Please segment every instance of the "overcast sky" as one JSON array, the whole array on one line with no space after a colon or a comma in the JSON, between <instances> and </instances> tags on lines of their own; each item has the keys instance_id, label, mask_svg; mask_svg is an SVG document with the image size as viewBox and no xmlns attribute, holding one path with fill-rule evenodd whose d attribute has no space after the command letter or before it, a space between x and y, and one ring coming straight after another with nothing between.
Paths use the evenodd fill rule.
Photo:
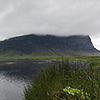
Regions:
<instances>
[{"instance_id":1,"label":"overcast sky","mask_svg":"<svg viewBox=\"0 0 100 100\"><path fill-rule=\"evenodd\" d=\"M95 47L100 50L100 0L0 0L0 40L6 39L12 37L21 35L33 33L38 34L50 34L62 36L75 35L88 35L90 36Z\"/></svg>"}]
</instances>

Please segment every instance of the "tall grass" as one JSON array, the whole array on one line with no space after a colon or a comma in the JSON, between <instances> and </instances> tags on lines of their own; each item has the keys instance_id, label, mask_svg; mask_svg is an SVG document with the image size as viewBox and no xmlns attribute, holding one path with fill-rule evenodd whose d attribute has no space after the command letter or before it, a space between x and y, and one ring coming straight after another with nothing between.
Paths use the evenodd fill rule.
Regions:
<instances>
[{"instance_id":1,"label":"tall grass","mask_svg":"<svg viewBox=\"0 0 100 100\"><path fill-rule=\"evenodd\" d=\"M68 92L64 92L63 89L67 86L69 86L76 89L82 90L84 92L85 100L87 100L86 97L86 92L91 100L100 100L100 68L98 67L94 68L94 63L90 63L90 65L87 69L83 69L84 64L83 66L80 62L80 65L75 63L72 65L69 61L65 62L62 61L62 63L52 65L50 68L46 68L41 70L30 83L26 88L25 86L24 92L24 96L23 100L83 100L80 95L77 94L73 96L74 95L69 94Z\"/></svg>"}]
</instances>

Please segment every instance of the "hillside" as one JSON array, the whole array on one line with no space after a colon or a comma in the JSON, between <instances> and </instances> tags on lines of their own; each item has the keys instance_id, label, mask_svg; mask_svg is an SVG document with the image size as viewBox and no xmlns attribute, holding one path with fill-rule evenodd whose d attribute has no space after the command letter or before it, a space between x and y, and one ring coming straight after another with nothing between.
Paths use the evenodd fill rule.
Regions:
<instances>
[{"instance_id":1,"label":"hillside","mask_svg":"<svg viewBox=\"0 0 100 100\"><path fill-rule=\"evenodd\" d=\"M89 36L80 36L80 35L65 37L60 37L49 35L38 35L30 34L32 35L27 35L11 38L0 42L0 55L8 55L12 56L15 55L31 55L29 54L36 56L83 56L94 55L98 55L99 53L100 52L96 49L94 47Z\"/></svg>"}]
</instances>

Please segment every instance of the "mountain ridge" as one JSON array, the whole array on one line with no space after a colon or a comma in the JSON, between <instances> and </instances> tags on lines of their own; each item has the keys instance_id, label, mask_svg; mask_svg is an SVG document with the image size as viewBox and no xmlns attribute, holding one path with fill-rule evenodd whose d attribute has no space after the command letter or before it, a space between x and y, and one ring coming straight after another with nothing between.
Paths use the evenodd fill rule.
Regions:
<instances>
[{"instance_id":1,"label":"mountain ridge","mask_svg":"<svg viewBox=\"0 0 100 100\"><path fill-rule=\"evenodd\" d=\"M61 36L63 37L51 35L41 35L29 34L31 35L26 35L14 37L9 39L3 40L5 41L0 41L0 55L3 55L8 54L12 56L15 55L25 55L42 56L50 56L54 55L59 56L83 56L94 55L98 55L100 52L95 48L94 47L90 38L88 35L84 36L80 35L66 36L67 37Z\"/></svg>"}]
</instances>

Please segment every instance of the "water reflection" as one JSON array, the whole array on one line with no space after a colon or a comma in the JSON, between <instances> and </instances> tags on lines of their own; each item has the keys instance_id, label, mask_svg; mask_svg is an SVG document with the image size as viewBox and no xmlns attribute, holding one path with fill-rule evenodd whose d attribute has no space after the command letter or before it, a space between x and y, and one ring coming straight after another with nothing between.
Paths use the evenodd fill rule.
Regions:
<instances>
[{"instance_id":1,"label":"water reflection","mask_svg":"<svg viewBox=\"0 0 100 100\"><path fill-rule=\"evenodd\" d=\"M46 60L46 61L33 60L21 59L0 59L0 100L22 100L23 90L25 85L26 85L29 80L33 78L33 74L34 76L41 68L46 67L48 66L48 62L51 62Z\"/></svg>"},{"instance_id":2,"label":"water reflection","mask_svg":"<svg viewBox=\"0 0 100 100\"><path fill-rule=\"evenodd\" d=\"M23 94L23 89L25 84L26 85L25 81L20 80L16 79L13 78L13 79L4 75L2 74L4 73L0 73L0 100L23 100L20 98L22 98L21 94Z\"/></svg>"},{"instance_id":3,"label":"water reflection","mask_svg":"<svg viewBox=\"0 0 100 100\"><path fill-rule=\"evenodd\" d=\"M48 65L49 64L44 61L33 60L29 60L25 59L27 60L16 60L15 62L15 60L11 62L10 60L10 62L2 63L2 65L0 65L0 71L4 71L5 73L5 75L9 76L8 75L12 77L12 76L15 77L20 78L31 79L33 76L35 74L42 68L45 66L45 67L48 66Z\"/></svg>"}]
</instances>

